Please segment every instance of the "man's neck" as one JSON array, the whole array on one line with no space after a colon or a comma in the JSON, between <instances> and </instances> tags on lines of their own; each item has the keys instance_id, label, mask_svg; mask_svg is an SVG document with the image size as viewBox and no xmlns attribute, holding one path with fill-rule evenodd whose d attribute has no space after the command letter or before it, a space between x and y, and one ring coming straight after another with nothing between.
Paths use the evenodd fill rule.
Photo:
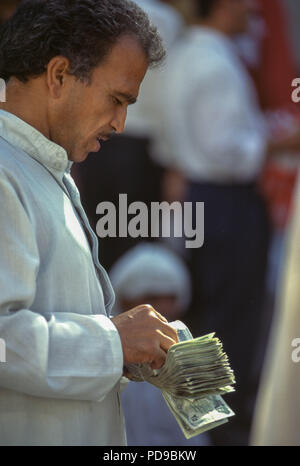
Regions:
<instances>
[{"instance_id":1,"label":"man's neck","mask_svg":"<svg viewBox=\"0 0 300 466\"><path fill-rule=\"evenodd\" d=\"M49 129L47 123L47 119L45 115L42 114L43 110L41 105L39 105L40 100L36 88L34 91L31 86L21 83L14 79L8 80L6 91L6 102L0 102L0 109L13 114L42 133L45 137L49 138Z\"/></svg>"}]
</instances>

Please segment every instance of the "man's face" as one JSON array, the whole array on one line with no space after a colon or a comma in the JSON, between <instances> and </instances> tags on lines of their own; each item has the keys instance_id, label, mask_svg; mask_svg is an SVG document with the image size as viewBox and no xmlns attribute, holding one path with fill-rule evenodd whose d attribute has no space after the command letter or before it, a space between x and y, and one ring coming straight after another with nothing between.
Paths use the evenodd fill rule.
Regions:
<instances>
[{"instance_id":1,"label":"man's face","mask_svg":"<svg viewBox=\"0 0 300 466\"><path fill-rule=\"evenodd\" d=\"M98 67L93 70L90 84L86 85L69 74L64 90L59 99L53 101L50 113L50 139L66 149L69 160L76 162L82 162L90 152L98 152L101 146L98 139L106 139L114 133L121 133L124 128L128 105L132 103L137 99L140 85L144 77L148 67L147 59L137 40L128 36L123 36L112 49L106 60Z\"/></svg>"}]
</instances>

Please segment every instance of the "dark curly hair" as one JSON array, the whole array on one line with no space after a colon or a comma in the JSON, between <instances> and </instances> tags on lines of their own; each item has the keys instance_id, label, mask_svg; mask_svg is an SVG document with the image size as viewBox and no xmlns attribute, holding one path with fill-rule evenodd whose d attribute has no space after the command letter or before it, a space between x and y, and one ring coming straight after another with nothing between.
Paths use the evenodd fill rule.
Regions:
<instances>
[{"instance_id":1,"label":"dark curly hair","mask_svg":"<svg viewBox=\"0 0 300 466\"><path fill-rule=\"evenodd\" d=\"M45 72L47 65L52 58L59 55L66 57L70 63L70 73L80 80L89 82L92 70L104 61L111 49L122 35L132 35L138 40L147 57L150 69L162 63L165 56L165 52L161 38L156 28L150 21L146 13L131 0L25 0L21 4L14 15L0 27L0 77L6 81L13 76L25 83L29 77L38 76Z\"/></svg>"}]
</instances>

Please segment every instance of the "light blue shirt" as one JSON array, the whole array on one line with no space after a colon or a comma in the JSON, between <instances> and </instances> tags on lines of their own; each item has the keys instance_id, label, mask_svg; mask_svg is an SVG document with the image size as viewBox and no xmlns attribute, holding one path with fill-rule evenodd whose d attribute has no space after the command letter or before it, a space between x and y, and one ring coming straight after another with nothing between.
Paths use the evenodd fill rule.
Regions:
<instances>
[{"instance_id":1,"label":"light blue shirt","mask_svg":"<svg viewBox=\"0 0 300 466\"><path fill-rule=\"evenodd\" d=\"M0 362L0 445L121 445L125 443L124 423L120 404L119 385L123 370L123 355L120 337L109 316L114 300L114 295L108 276L99 263L97 238L91 229L81 205L78 191L70 174L71 164L64 149L49 140L34 128L10 113L0 110L0 117L0 303L0 338L5 341L6 362Z\"/></svg>"}]
</instances>

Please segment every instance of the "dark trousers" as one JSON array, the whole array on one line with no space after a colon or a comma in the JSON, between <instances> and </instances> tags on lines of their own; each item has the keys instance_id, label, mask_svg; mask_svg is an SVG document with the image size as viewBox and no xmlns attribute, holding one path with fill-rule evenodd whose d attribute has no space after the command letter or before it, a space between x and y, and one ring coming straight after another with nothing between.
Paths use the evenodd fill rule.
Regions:
<instances>
[{"instance_id":1,"label":"dark trousers","mask_svg":"<svg viewBox=\"0 0 300 466\"><path fill-rule=\"evenodd\" d=\"M217 445L247 445L259 379L257 355L259 348L262 327L264 320L263 315L268 246L270 234L269 224L264 203L254 185L217 185L189 183L187 201L201 201L205 203L205 239L202 248L190 250L190 260L193 279L193 303L187 320L195 337L214 331L223 343L225 351L228 355L236 377L235 393L226 395L225 399L237 415L228 423L211 431L213 442Z\"/></svg>"}]
</instances>

